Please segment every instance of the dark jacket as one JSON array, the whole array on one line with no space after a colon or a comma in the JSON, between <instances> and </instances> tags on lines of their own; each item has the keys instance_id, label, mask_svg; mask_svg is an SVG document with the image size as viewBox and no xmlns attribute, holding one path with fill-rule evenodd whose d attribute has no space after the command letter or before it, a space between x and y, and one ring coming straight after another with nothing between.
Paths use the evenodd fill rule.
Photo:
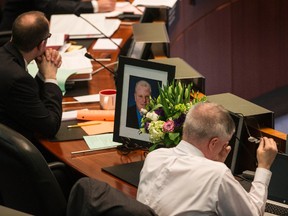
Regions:
<instances>
[{"instance_id":1,"label":"dark jacket","mask_svg":"<svg viewBox=\"0 0 288 216\"><path fill-rule=\"evenodd\" d=\"M138 118L137 119L136 105L134 105L129 107L128 106L127 113L126 122L126 126L129 127L137 129L139 129Z\"/></svg>"},{"instance_id":2,"label":"dark jacket","mask_svg":"<svg viewBox=\"0 0 288 216\"><path fill-rule=\"evenodd\" d=\"M62 109L62 93L59 87L53 83L45 83L37 77L34 79L25 69L25 63L21 54L10 42L1 47L0 51L0 122L8 126L17 131L29 139L33 141L34 134L38 133L46 137L54 136L59 129L61 123Z\"/></svg>"},{"instance_id":3,"label":"dark jacket","mask_svg":"<svg viewBox=\"0 0 288 216\"><path fill-rule=\"evenodd\" d=\"M17 16L22 13L27 12L33 10L41 11L45 13L49 20L52 14L59 14L76 13L74 12L83 13L93 13L94 10L91 2L80 2L80 0L5 0L5 7L4 5L2 20L0 24L0 30L12 30L12 25Z\"/></svg>"},{"instance_id":4,"label":"dark jacket","mask_svg":"<svg viewBox=\"0 0 288 216\"><path fill-rule=\"evenodd\" d=\"M76 216L83 215L90 216L94 215L111 216L156 216L157 214L148 206L140 202L133 198L127 196L123 193L106 183L92 178L84 177L77 181L74 185L71 191L68 202L67 209L67 216Z\"/></svg>"}]
</instances>

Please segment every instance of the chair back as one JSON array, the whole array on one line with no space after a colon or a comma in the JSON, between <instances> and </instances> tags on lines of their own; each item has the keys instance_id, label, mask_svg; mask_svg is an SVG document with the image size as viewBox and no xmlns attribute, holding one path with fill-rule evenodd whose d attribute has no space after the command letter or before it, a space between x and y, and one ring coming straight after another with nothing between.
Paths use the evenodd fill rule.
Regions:
<instances>
[{"instance_id":1,"label":"chair back","mask_svg":"<svg viewBox=\"0 0 288 216\"><path fill-rule=\"evenodd\" d=\"M11 29L7 30L3 30L2 27L2 23L1 25L3 14L3 12L5 4L5 0L0 0L0 30L1 28L0 33L0 46L2 46L9 41L12 35L12 31Z\"/></svg>"},{"instance_id":2,"label":"chair back","mask_svg":"<svg viewBox=\"0 0 288 216\"><path fill-rule=\"evenodd\" d=\"M67 209L67 216L80 216L78 215L93 216L95 215L100 216L157 216L153 209L146 205L140 202L133 198L126 196L125 194L106 183L98 180L87 177L83 177L77 181L74 185L72 189L68 200Z\"/></svg>"},{"instance_id":3,"label":"chair back","mask_svg":"<svg viewBox=\"0 0 288 216\"><path fill-rule=\"evenodd\" d=\"M33 144L20 134L0 123L0 200L0 204L10 208L14 209L34 215L49 216L61 216L66 214L66 200L60 187L56 179L48 166L47 162L37 148Z\"/></svg>"}]
</instances>

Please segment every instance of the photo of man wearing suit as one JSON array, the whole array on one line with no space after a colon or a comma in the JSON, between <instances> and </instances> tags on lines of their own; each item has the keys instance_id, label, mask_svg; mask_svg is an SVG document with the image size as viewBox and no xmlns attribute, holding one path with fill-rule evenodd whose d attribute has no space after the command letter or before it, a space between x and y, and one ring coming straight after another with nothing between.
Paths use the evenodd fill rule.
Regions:
<instances>
[{"instance_id":1,"label":"photo of man wearing suit","mask_svg":"<svg viewBox=\"0 0 288 216\"><path fill-rule=\"evenodd\" d=\"M129 106L127 110L126 125L128 127L139 129L141 125L141 121L142 117L140 111L141 109L146 107L146 105L150 102L151 90L151 86L148 82L144 80L141 80L137 82L135 86L134 95L135 104L131 106Z\"/></svg>"}]
</instances>

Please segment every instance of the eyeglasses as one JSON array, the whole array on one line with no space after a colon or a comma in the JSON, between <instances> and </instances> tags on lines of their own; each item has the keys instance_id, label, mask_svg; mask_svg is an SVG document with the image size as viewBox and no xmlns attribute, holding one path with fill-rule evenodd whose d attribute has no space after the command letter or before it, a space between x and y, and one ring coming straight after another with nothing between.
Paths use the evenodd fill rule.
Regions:
<instances>
[{"instance_id":1,"label":"eyeglasses","mask_svg":"<svg viewBox=\"0 0 288 216\"><path fill-rule=\"evenodd\" d=\"M44 41L45 41L53 35L50 33L43 39L41 40Z\"/></svg>"},{"instance_id":2,"label":"eyeglasses","mask_svg":"<svg viewBox=\"0 0 288 216\"><path fill-rule=\"evenodd\" d=\"M248 135L248 140L249 142L259 144L260 142L260 138L263 137L263 136L261 132L259 123L258 123L257 119L253 118L251 119L255 121L254 122L249 121L251 129L252 128L254 128L255 132L257 132L258 133L256 137L251 135L251 134L246 121L248 120L246 119L244 120L244 124ZM249 120L251 120L250 118Z\"/></svg>"},{"instance_id":3,"label":"eyeglasses","mask_svg":"<svg viewBox=\"0 0 288 216\"><path fill-rule=\"evenodd\" d=\"M48 42L46 41L53 35L50 33L48 33L48 35L40 41L38 45L40 45L42 41Z\"/></svg>"}]
</instances>

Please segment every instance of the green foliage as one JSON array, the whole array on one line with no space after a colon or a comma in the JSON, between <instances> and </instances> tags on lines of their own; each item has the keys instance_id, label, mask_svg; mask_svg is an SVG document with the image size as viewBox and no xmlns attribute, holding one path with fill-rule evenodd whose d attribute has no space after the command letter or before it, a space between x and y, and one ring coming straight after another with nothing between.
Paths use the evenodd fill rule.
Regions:
<instances>
[{"instance_id":1,"label":"green foliage","mask_svg":"<svg viewBox=\"0 0 288 216\"><path fill-rule=\"evenodd\" d=\"M192 90L193 84L191 83L187 84L183 84L179 81L174 81L169 85L165 86L164 85L162 89L159 85L159 96L156 98L151 98L150 103L146 106L146 110L143 111L142 125L141 132L149 133L150 140L153 144L149 151L151 151L161 146L166 147L174 147L181 141L182 135L183 121L184 123L183 114L185 119L185 117L190 108L195 104L206 101L206 95L200 97L199 92L195 93L193 89ZM147 122L149 126L147 128ZM181 125L178 123L181 122Z\"/></svg>"}]
</instances>

